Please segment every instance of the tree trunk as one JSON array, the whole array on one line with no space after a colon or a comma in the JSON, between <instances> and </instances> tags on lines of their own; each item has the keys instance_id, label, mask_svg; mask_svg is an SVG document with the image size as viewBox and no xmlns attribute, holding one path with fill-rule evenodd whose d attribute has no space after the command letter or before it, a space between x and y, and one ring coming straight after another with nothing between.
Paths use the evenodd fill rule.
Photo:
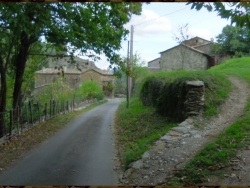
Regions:
<instances>
[{"instance_id":1,"label":"tree trunk","mask_svg":"<svg viewBox=\"0 0 250 188\"><path fill-rule=\"evenodd\" d=\"M5 72L4 63L2 57L0 57L0 76L1 80L0 91L0 139L3 135L4 137L4 129L5 127L4 128L5 122L4 115L6 108L6 95L7 89L6 76Z\"/></svg>"},{"instance_id":2,"label":"tree trunk","mask_svg":"<svg viewBox=\"0 0 250 188\"><path fill-rule=\"evenodd\" d=\"M21 101L21 90L23 78L25 68L29 50L31 43L26 33L24 32L22 32L21 37L21 43L20 45L21 47L17 56L17 59L15 60L16 64L15 66L16 68L16 72L14 89L13 96L13 109L15 110L20 103Z\"/></svg>"}]
</instances>

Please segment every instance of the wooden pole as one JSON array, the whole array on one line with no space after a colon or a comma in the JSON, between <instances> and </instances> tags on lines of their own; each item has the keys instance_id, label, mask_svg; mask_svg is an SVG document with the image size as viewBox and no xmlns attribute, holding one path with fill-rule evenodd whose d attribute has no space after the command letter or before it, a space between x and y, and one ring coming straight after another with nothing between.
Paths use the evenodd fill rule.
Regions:
<instances>
[{"instance_id":1,"label":"wooden pole","mask_svg":"<svg viewBox=\"0 0 250 188\"><path fill-rule=\"evenodd\" d=\"M133 35L134 29L133 25L131 25L131 29L130 42L130 61L129 70L132 71L133 61ZM131 97L132 85L132 79L133 78L129 77L129 98Z\"/></svg>"},{"instance_id":2,"label":"wooden pole","mask_svg":"<svg viewBox=\"0 0 250 188\"><path fill-rule=\"evenodd\" d=\"M9 137L10 139L12 134L13 120L13 110L10 110L10 120L9 133Z\"/></svg>"},{"instance_id":3,"label":"wooden pole","mask_svg":"<svg viewBox=\"0 0 250 188\"><path fill-rule=\"evenodd\" d=\"M126 84L127 88L127 98L126 96L127 100L127 108L129 108L129 78L128 74L129 72L126 74L127 80ZM129 70L129 42L128 40L128 44L127 57L127 70Z\"/></svg>"}]
</instances>

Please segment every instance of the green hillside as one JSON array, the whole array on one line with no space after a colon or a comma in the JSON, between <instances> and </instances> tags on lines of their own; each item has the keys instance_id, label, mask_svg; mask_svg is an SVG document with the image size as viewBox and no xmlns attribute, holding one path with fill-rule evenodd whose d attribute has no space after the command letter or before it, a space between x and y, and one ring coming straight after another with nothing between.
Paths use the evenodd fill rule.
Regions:
<instances>
[{"instance_id":1,"label":"green hillside","mask_svg":"<svg viewBox=\"0 0 250 188\"><path fill-rule=\"evenodd\" d=\"M224 132L219 135L217 139L207 145L196 155L194 159L187 164L183 172L176 175L169 183L169 185L184 185L188 182L192 184L202 183L206 183L208 176L212 175L221 176L223 177L223 168L212 168L210 167L222 166L226 166L229 162L231 158L235 157L237 150L244 147L248 146L250 143L250 99L249 99L245 110L245 114L242 116ZM218 66L214 67L207 72L216 73L226 75L233 75L245 80L250 84L250 57L246 57L242 58L232 59Z\"/></svg>"},{"instance_id":2,"label":"green hillside","mask_svg":"<svg viewBox=\"0 0 250 188\"><path fill-rule=\"evenodd\" d=\"M152 144L167 132L174 126L178 125L179 121L173 118L160 115L154 105L144 106L139 98L132 98L129 109L126 108L126 102L121 104L118 109L116 119L116 131L120 158L123 165L124 169L128 168L130 163L139 159L144 152L147 151ZM149 81L154 81L163 85L172 85L178 92L178 86L189 80L202 80L205 84L205 99L204 116L210 117L217 114L217 108L227 97L231 89L231 84L225 75L226 75L228 68L224 65L220 65L213 69L206 71L184 71L162 72L151 74L144 79L140 88L142 92L145 84ZM171 95L164 97L159 97L155 99L159 104L165 101L158 101ZM243 75L243 73L239 73L238 75ZM233 64L234 63L229 63L229 65Z\"/></svg>"}]
</instances>

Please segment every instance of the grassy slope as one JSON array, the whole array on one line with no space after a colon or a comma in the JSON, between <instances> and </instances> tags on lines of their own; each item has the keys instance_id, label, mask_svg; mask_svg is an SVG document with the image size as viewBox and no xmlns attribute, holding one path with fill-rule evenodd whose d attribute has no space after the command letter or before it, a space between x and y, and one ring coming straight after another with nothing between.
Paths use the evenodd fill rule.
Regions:
<instances>
[{"instance_id":1,"label":"grassy slope","mask_svg":"<svg viewBox=\"0 0 250 188\"><path fill-rule=\"evenodd\" d=\"M177 125L177 123L169 120L165 117L160 116L155 113L155 109L150 107L144 107L138 98L134 98L130 104L130 108L126 110L126 104L125 102L120 105L117 112L116 121L117 139L119 144L119 148L120 158L123 165L124 169L128 168L129 164L134 161L140 158L143 153L149 149L151 145L173 127ZM198 79L204 81L207 87L206 91L205 100L205 115L210 116L216 114L216 107L223 102L228 95L231 88L230 82L223 76L219 74L215 73L207 73L207 71L176 71L174 72L161 72L152 74L148 77L154 76L159 79L164 80L168 82L172 82L177 79L181 77L187 80L196 80Z\"/></svg>"},{"instance_id":2,"label":"grassy slope","mask_svg":"<svg viewBox=\"0 0 250 188\"><path fill-rule=\"evenodd\" d=\"M130 107L128 110L126 107L126 102L123 102L119 107L117 112L116 121L116 132L119 144L119 152L121 161L124 169L127 169L129 164L134 161L138 159L143 153L149 149L149 148L154 142L156 140L162 136L176 124L173 123L166 118L159 117L159 115L155 114L154 109L149 107L144 107L141 102L138 98L133 98L130 102Z\"/></svg>"},{"instance_id":3,"label":"grassy slope","mask_svg":"<svg viewBox=\"0 0 250 188\"><path fill-rule=\"evenodd\" d=\"M250 99L249 99L246 107L246 111L244 115L240 118L233 124L214 141L203 148L195 157L195 158L186 165L183 172L176 175L169 183L171 185L176 185L195 184L207 181L208 176L213 174L219 176L223 174L223 169L222 167L227 165L230 159L236 155L237 149L242 148L250 144L250 135L249 137L250 129ZM223 64L215 67L208 72L232 75L236 76L245 80L250 84L250 60L249 56L244 58L236 59L232 59Z\"/></svg>"}]
</instances>

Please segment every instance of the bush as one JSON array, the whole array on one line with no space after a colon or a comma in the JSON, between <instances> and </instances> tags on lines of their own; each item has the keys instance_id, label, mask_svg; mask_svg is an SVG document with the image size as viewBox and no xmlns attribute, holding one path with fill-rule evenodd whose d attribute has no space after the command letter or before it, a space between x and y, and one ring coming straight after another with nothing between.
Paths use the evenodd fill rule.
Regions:
<instances>
[{"instance_id":1,"label":"bush","mask_svg":"<svg viewBox=\"0 0 250 188\"><path fill-rule=\"evenodd\" d=\"M76 95L82 99L82 100L89 99L98 98L96 99L101 100L105 97L104 96L101 86L95 81L87 81L83 83L78 89L76 93Z\"/></svg>"},{"instance_id":2,"label":"bush","mask_svg":"<svg viewBox=\"0 0 250 188\"><path fill-rule=\"evenodd\" d=\"M186 116L184 112L184 102L187 91L185 89L185 81L199 80L203 81L205 85L205 104L204 108L205 112L205 115L210 116L214 115L218 112L216 110L218 105L220 105L228 95L231 88L230 82L223 76L217 73L209 73L205 71L174 71L172 72L163 72L155 73L150 76L146 78L142 86L140 97L142 101L145 106L151 106L155 107L157 112L162 115L169 117L175 120L180 121L185 120Z\"/></svg>"}]
</instances>

